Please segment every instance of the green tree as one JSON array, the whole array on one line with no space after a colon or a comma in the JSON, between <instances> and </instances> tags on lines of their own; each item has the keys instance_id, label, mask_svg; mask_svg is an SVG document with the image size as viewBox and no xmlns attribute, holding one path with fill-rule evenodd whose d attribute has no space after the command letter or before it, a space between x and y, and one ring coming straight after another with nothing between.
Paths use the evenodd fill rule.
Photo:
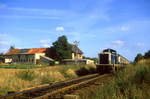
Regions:
<instances>
[{"instance_id":1,"label":"green tree","mask_svg":"<svg viewBox=\"0 0 150 99\"><path fill-rule=\"evenodd\" d=\"M14 44L13 46L10 46L9 51L15 49L15 48Z\"/></svg>"},{"instance_id":2,"label":"green tree","mask_svg":"<svg viewBox=\"0 0 150 99\"><path fill-rule=\"evenodd\" d=\"M147 58L145 59L150 58L150 50L148 51L144 54L144 58Z\"/></svg>"},{"instance_id":3,"label":"green tree","mask_svg":"<svg viewBox=\"0 0 150 99\"><path fill-rule=\"evenodd\" d=\"M0 53L0 62L4 62L4 58L3 53Z\"/></svg>"},{"instance_id":4,"label":"green tree","mask_svg":"<svg viewBox=\"0 0 150 99\"><path fill-rule=\"evenodd\" d=\"M138 53L137 56L136 56L134 61L135 63L142 59L143 59L143 57L141 53Z\"/></svg>"},{"instance_id":5,"label":"green tree","mask_svg":"<svg viewBox=\"0 0 150 99\"><path fill-rule=\"evenodd\" d=\"M66 59L71 58L71 53L72 49L71 51L71 46L68 42L67 38L64 34L63 36L61 36L57 39L58 40L53 43L53 47L52 48L56 51L56 55L55 59L59 61L62 61L62 59Z\"/></svg>"}]
</instances>

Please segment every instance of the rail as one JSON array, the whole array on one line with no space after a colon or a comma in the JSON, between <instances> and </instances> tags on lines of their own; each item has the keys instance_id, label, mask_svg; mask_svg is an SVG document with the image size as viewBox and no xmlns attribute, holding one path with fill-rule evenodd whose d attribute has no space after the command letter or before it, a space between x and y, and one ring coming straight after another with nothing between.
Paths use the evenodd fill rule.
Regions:
<instances>
[{"instance_id":1,"label":"rail","mask_svg":"<svg viewBox=\"0 0 150 99\"><path fill-rule=\"evenodd\" d=\"M108 75L109 74L102 75L96 74L93 74L85 76L70 80L59 82L51 85L49 84L41 85L37 87L31 88L30 88L16 92L8 94L1 96L0 95L0 99L34 99L32 98L39 99L48 99L45 97L53 97L58 95L58 93L62 93L73 88L75 88L80 87L85 85L83 84L89 83L93 81L102 77L104 77Z\"/></svg>"}]
</instances>

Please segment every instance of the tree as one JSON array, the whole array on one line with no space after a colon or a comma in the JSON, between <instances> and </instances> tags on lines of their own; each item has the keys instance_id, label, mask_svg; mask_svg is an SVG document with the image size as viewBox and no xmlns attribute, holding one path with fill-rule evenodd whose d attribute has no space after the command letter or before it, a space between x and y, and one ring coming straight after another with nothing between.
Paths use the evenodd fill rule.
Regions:
<instances>
[{"instance_id":1,"label":"tree","mask_svg":"<svg viewBox=\"0 0 150 99\"><path fill-rule=\"evenodd\" d=\"M145 59L150 58L150 50L148 51L144 54L144 58L147 58Z\"/></svg>"},{"instance_id":2,"label":"tree","mask_svg":"<svg viewBox=\"0 0 150 99\"><path fill-rule=\"evenodd\" d=\"M0 53L0 62L4 62L4 58L3 53Z\"/></svg>"},{"instance_id":3,"label":"tree","mask_svg":"<svg viewBox=\"0 0 150 99\"><path fill-rule=\"evenodd\" d=\"M135 63L142 59L143 59L143 57L141 53L138 53L137 56L136 56L134 61Z\"/></svg>"},{"instance_id":4,"label":"tree","mask_svg":"<svg viewBox=\"0 0 150 99\"><path fill-rule=\"evenodd\" d=\"M9 51L15 49L15 46L10 46Z\"/></svg>"},{"instance_id":5,"label":"tree","mask_svg":"<svg viewBox=\"0 0 150 99\"><path fill-rule=\"evenodd\" d=\"M55 59L59 61L62 61L62 59L67 59L71 58L71 53L72 49L71 51L71 46L68 42L67 38L64 34L63 36L61 36L57 39L58 40L54 42L52 48L56 51L56 55Z\"/></svg>"}]
</instances>

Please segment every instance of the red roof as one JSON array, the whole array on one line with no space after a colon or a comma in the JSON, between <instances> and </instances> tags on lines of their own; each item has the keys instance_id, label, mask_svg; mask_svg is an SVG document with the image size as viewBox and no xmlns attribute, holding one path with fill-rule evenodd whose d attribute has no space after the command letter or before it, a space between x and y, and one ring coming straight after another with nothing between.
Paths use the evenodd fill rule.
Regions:
<instances>
[{"instance_id":1,"label":"red roof","mask_svg":"<svg viewBox=\"0 0 150 99\"><path fill-rule=\"evenodd\" d=\"M20 49L13 49L9 51L4 55L9 55L16 54L20 52Z\"/></svg>"},{"instance_id":2,"label":"red roof","mask_svg":"<svg viewBox=\"0 0 150 99\"><path fill-rule=\"evenodd\" d=\"M4 55L20 54L29 54L42 53L46 53L46 52L48 48L32 48L30 49L13 49L9 51Z\"/></svg>"},{"instance_id":3,"label":"red roof","mask_svg":"<svg viewBox=\"0 0 150 99\"><path fill-rule=\"evenodd\" d=\"M40 53L45 53L47 49L48 48L33 48L28 51L29 54Z\"/></svg>"}]
</instances>

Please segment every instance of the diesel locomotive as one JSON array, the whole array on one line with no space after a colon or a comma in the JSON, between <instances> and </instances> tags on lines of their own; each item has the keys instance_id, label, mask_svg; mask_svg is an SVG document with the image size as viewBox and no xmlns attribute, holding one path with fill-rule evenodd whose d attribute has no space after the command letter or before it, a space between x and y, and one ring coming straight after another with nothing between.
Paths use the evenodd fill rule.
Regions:
<instances>
[{"instance_id":1,"label":"diesel locomotive","mask_svg":"<svg viewBox=\"0 0 150 99\"><path fill-rule=\"evenodd\" d=\"M117 51L112 49L106 49L102 51L102 52L98 54L98 58L97 71L100 73L110 72L114 72L120 68L125 67L125 65L129 64L129 61L124 57L117 53Z\"/></svg>"}]
</instances>

